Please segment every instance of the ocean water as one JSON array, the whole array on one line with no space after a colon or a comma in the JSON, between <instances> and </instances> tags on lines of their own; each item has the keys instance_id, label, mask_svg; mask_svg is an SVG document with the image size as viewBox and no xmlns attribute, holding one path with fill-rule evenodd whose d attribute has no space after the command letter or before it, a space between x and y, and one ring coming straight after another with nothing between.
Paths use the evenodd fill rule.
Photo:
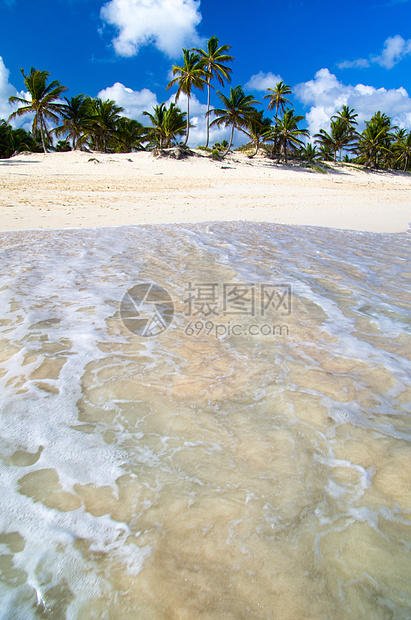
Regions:
<instances>
[{"instance_id":1,"label":"ocean water","mask_svg":"<svg viewBox=\"0 0 411 620\"><path fill-rule=\"evenodd\" d=\"M239 222L75 230L0 233L0 445L0 618L117 619L372 619L409 619L411 612L410 512L411 500L410 405L411 399L411 269L410 234L377 234L258 223Z\"/></svg>"}]
</instances>

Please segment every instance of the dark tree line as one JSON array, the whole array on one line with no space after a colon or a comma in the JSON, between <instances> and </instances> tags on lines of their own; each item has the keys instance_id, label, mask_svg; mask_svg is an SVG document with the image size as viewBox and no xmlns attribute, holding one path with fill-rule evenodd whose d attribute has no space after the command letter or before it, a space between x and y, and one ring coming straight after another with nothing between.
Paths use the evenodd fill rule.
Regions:
<instances>
[{"instance_id":1,"label":"dark tree line","mask_svg":"<svg viewBox=\"0 0 411 620\"><path fill-rule=\"evenodd\" d=\"M247 143L244 147L252 158L262 147L268 156L287 163L290 158L298 157L313 164L319 161L350 161L377 169L411 170L411 133L395 126L387 115L378 111L365 124L364 131L358 132L357 114L346 105L330 119L330 131L322 129L310 139L309 131L300 127L304 117L296 114L288 97L293 94L290 86L280 81L263 96L268 100L267 112L275 112L272 118L254 106L261 104L245 92L241 86L231 87L228 94L217 91L222 107L210 108L210 95L213 80L217 80L221 86L230 81L231 68L226 64L235 60L229 53L230 45L220 46L217 37L210 37L206 50L197 49L183 50L183 65L173 67L173 78L166 88L177 85L176 102L167 106L164 102L143 113L149 122L148 127L121 114L125 111L113 101L88 97L82 94L69 98L61 96L68 90L56 80L49 82L49 73L32 68L27 75L21 70L29 98L11 97L9 101L19 106L9 119L29 114L34 115L31 132L13 128L4 120L0 121L0 157L7 158L17 152L86 149L112 153L169 148L183 140L183 146L187 145L190 129L190 100L193 89L207 90L206 143L202 148L218 158L224 157L231 149L236 131L246 135ZM209 148L210 126L227 127L230 131L230 140ZM182 111L176 104L182 93L187 96L187 112ZM59 140L54 144L54 136Z\"/></svg>"}]
</instances>

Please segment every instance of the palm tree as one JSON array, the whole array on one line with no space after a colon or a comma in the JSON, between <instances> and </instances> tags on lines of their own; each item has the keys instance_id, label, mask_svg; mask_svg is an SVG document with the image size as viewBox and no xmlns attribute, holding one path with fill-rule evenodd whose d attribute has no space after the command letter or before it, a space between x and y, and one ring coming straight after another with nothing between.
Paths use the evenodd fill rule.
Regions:
<instances>
[{"instance_id":1,"label":"palm tree","mask_svg":"<svg viewBox=\"0 0 411 620\"><path fill-rule=\"evenodd\" d=\"M286 165L287 163L287 152L288 148L294 149L303 146L303 141L301 140L301 136L309 136L309 133L307 129L299 129L297 124L304 119L304 116L296 115L294 113L294 109L287 109L282 118L277 120L275 130L279 148L279 160L281 153L281 148L282 146Z\"/></svg>"},{"instance_id":2,"label":"palm tree","mask_svg":"<svg viewBox=\"0 0 411 620\"><path fill-rule=\"evenodd\" d=\"M255 145L255 152L249 157L253 157L257 155L261 143L268 139L272 125L271 119L264 117L264 112L256 109L252 109L246 119L246 130L242 130L251 138L251 143Z\"/></svg>"},{"instance_id":3,"label":"palm tree","mask_svg":"<svg viewBox=\"0 0 411 620\"><path fill-rule=\"evenodd\" d=\"M193 51L197 52L208 74L206 79L207 85L207 111L206 116L207 130L206 149L209 144L209 121L210 99L211 87L210 82L213 77L217 78L221 86L224 86L224 81L230 82L231 80L230 74L233 70L223 64L234 60L234 57L227 53L231 47L230 45L226 45L219 47L219 40L216 36L212 36L207 43L207 49L206 51L196 48Z\"/></svg>"},{"instance_id":4,"label":"palm tree","mask_svg":"<svg viewBox=\"0 0 411 620\"><path fill-rule=\"evenodd\" d=\"M9 103L14 103L23 104L15 112L10 115L9 120L18 116L34 112L34 118L32 126L33 135L40 133L43 150L47 153L45 136L51 140L45 119L49 119L56 123L58 120L58 115L61 111L61 104L56 102L67 88L63 86L56 80L47 84L49 72L37 70L32 67L29 74L26 76L23 69L20 69L24 79L25 86L31 98L30 102L22 97L13 96L9 98Z\"/></svg>"},{"instance_id":5,"label":"palm tree","mask_svg":"<svg viewBox=\"0 0 411 620\"><path fill-rule=\"evenodd\" d=\"M153 106L153 113L149 113L148 111L143 111L143 115L148 116L152 124L152 128L147 129L149 137L154 141L157 146L161 149L163 148L165 139L165 134L164 119L167 108L165 102L163 102L159 105Z\"/></svg>"},{"instance_id":6,"label":"palm tree","mask_svg":"<svg viewBox=\"0 0 411 620\"><path fill-rule=\"evenodd\" d=\"M345 119L338 115L335 119L331 121L331 125L330 134L323 129L320 129L319 133L314 135L315 141L319 144L331 148L334 154L334 161L336 161L338 151L340 154L340 160L343 149L349 150L350 147L355 139L355 133Z\"/></svg>"},{"instance_id":7,"label":"palm tree","mask_svg":"<svg viewBox=\"0 0 411 620\"><path fill-rule=\"evenodd\" d=\"M116 105L113 100L102 100L99 98L93 101L93 108L91 114L85 122L88 132L94 140L97 149L106 153L109 140L114 137L117 130L118 123L120 119L120 114L124 109Z\"/></svg>"},{"instance_id":8,"label":"palm tree","mask_svg":"<svg viewBox=\"0 0 411 620\"><path fill-rule=\"evenodd\" d=\"M186 115L176 104L172 102L167 110L165 102L153 107L153 114L144 110L143 115L148 116L153 126L147 129L147 134L152 143L159 147L160 149L170 147L177 135L182 136L186 133Z\"/></svg>"},{"instance_id":9,"label":"palm tree","mask_svg":"<svg viewBox=\"0 0 411 620\"><path fill-rule=\"evenodd\" d=\"M139 121L132 119L123 116L119 118L114 136L117 142L115 149L116 152L129 153L138 150L144 150L143 144L147 139L147 131Z\"/></svg>"},{"instance_id":10,"label":"palm tree","mask_svg":"<svg viewBox=\"0 0 411 620\"><path fill-rule=\"evenodd\" d=\"M342 121L350 132L355 133L355 126L359 124L356 119L359 115L355 113L354 109L350 109L348 105L343 105L342 109L341 111L337 111L336 115L332 116L331 120L341 119Z\"/></svg>"},{"instance_id":11,"label":"palm tree","mask_svg":"<svg viewBox=\"0 0 411 620\"><path fill-rule=\"evenodd\" d=\"M179 75L169 82L167 89L177 83L178 89L175 98L176 103L183 92L187 97L187 109L186 134L184 146L187 144L190 126L189 119L189 105L191 93L193 86L203 91L208 79L211 74L204 68L204 64L200 60L200 56L196 53L183 48L184 60L183 66L173 66L173 75Z\"/></svg>"},{"instance_id":12,"label":"palm tree","mask_svg":"<svg viewBox=\"0 0 411 620\"><path fill-rule=\"evenodd\" d=\"M15 153L13 134L13 130L11 126L6 121L2 119L0 122L0 158L9 158Z\"/></svg>"},{"instance_id":13,"label":"palm tree","mask_svg":"<svg viewBox=\"0 0 411 620\"><path fill-rule=\"evenodd\" d=\"M21 151L42 152L42 146L38 139L36 139L33 135L22 128L13 129L5 120L0 120L0 158L9 158L14 154Z\"/></svg>"},{"instance_id":14,"label":"palm tree","mask_svg":"<svg viewBox=\"0 0 411 620\"><path fill-rule=\"evenodd\" d=\"M334 154L333 150L329 145L329 144L320 143L319 149L319 153L320 157L323 161L333 161L334 159Z\"/></svg>"},{"instance_id":15,"label":"palm tree","mask_svg":"<svg viewBox=\"0 0 411 620\"><path fill-rule=\"evenodd\" d=\"M166 111L164 119L164 126L166 147L170 147L176 139L176 136L182 136L186 134L186 113L181 110L176 104L172 102ZM188 126L190 129L192 126L190 122Z\"/></svg>"},{"instance_id":16,"label":"palm tree","mask_svg":"<svg viewBox=\"0 0 411 620\"><path fill-rule=\"evenodd\" d=\"M228 98L218 90L217 93L225 108L216 109L210 110L208 114L212 113L217 117L210 123L210 127L215 124L219 127L223 125L227 127L231 126L232 129L228 149L224 152L223 157L228 153L232 145L235 129L243 130L247 123L250 114L252 113L254 104L259 103L250 95L245 95L241 85L234 88L230 88L230 95Z\"/></svg>"},{"instance_id":17,"label":"palm tree","mask_svg":"<svg viewBox=\"0 0 411 620\"><path fill-rule=\"evenodd\" d=\"M399 130L396 135L396 141L393 146L393 150L395 154L396 158L396 162L400 163L404 162L403 170L406 171L409 166L411 162L411 131L407 134L405 130Z\"/></svg>"},{"instance_id":18,"label":"palm tree","mask_svg":"<svg viewBox=\"0 0 411 620\"><path fill-rule=\"evenodd\" d=\"M379 111L368 121L366 121L366 127L360 136L357 144L356 151L359 155L359 162L378 169L381 164L387 160L387 156L391 156L391 144L392 134L389 132L393 129L390 118Z\"/></svg>"},{"instance_id":19,"label":"palm tree","mask_svg":"<svg viewBox=\"0 0 411 620\"><path fill-rule=\"evenodd\" d=\"M279 108L284 115L286 105L292 103L284 96L292 93L290 86L285 84L282 80L276 84L275 89L268 88L269 93L263 97L270 99L268 106L268 110L271 110L275 108L275 119L278 119L278 114Z\"/></svg>"},{"instance_id":20,"label":"palm tree","mask_svg":"<svg viewBox=\"0 0 411 620\"><path fill-rule=\"evenodd\" d=\"M307 143L306 145L302 147L300 152L303 159L311 164L312 164L321 159L321 153L320 153L315 149L317 148L310 143Z\"/></svg>"},{"instance_id":21,"label":"palm tree","mask_svg":"<svg viewBox=\"0 0 411 620\"><path fill-rule=\"evenodd\" d=\"M89 97L85 97L82 93L69 99L65 98L66 104L63 104L61 108L62 124L54 130L57 136L67 134L67 137L71 138L73 151L77 149L84 143L87 136L86 129L87 121L93 112L93 100Z\"/></svg>"}]
</instances>

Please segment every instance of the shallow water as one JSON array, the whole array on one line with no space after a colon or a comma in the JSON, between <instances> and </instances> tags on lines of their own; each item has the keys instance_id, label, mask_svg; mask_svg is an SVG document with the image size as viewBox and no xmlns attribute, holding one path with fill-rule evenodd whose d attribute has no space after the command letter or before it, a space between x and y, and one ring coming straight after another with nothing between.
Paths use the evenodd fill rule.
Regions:
<instances>
[{"instance_id":1,"label":"shallow water","mask_svg":"<svg viewBox=\"0 0 411 620\"><path fill-rule=\"evenodd\" d=\"M269 619L409 618L411 606L410 559L411 465L410 439L411 277L409 234L377 234L240 222L195 225L147 226L104 229L1 233L0 330L1 439L0 618L135 619L254 618ZM147 297L144 312L132 287L150 282L166 290L173 302L173 319L159 292L154 306ZM137 291L156 291L148 285Z\"/></svg>"}]
</instances>

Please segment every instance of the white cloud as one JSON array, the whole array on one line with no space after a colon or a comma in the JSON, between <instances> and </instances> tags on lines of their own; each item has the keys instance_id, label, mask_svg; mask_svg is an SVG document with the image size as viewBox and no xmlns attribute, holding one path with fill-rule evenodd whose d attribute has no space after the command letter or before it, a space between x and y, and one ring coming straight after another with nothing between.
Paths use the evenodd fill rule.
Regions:
<instances>
[{"instance_id":1,"label":"white cloud","mask_svg":"<svg viewBox=\"0 0 411 620\"><path fill-rule=\"evenodd\" d=\"M390 69L406 56L411 54L411 39L406 41L399 35L387 38L384 45L381 55L377 56L371 58L372 62L376 62L385 68Z\"/></svg>"},{"instance_id":2,"label":"white cloud","mask_svg":"<svg viewBox=\"0 0 411 620\"><path fill-rule=\"evenodd\" d=\"M339 81L328 69L324 68L317 72L314 79L297 85L294 90L297 97L305 106L311 106L306 116L309 130L311 135L318 133L320 128L329 129L331 116L344 105L353 108L358 115L359 129L361 130L365 125L365 121L370 119L378 109L391 117L394 124L411 130L411 99L404 88L393 89L375 88L364 84L346 85Z\"/></svg>"},{"instance_id":3,"label":"white cloud","mask_svg":"<svg viewBox=\"0 0 411 620\"><path fill-rule=\"evenodd\" d=\"M411 55L411 39L406 40L399 35L386 38L382 51L380 55L370 55L369 60L361 58L351 61L346 60L338 64L339 69L352 68L367 68L370 66L370 62L379 64L381 66L390 69L408 55Z\"/></svg>"},{"instance_id":4,"label":"white cloud","mask_svg":"<svg viewBox=\"0 0 411 620\"><path fill-rule=\"evenodd\" d=\"M152 44L169 57L176 57L180 55L182 47L198 46L202 45L203 41L196 32L196 26L201 22L201 15L199 11L200 0L110 0L102 8L100 13L102 20L118 29L118 36L112 41L117 55L127 57L136 55L142 46Z\"/></svg>"},{"instance_id":5,"label":"white cloud","mask_svg":"<svg viewBox=\"0 0 411 620\"><path fill-rule=\"evenodd\" d=\"M368 68L370 64L368 60L366 59L360 58L353 61L344 61L338 64L338 68L342 69L349 68Z\"/></svg>"},{"instance_id":6,"label":"white cloud","mask_svg":"<svg viewBox=\"0 0 411 620\"><path fill-rule=\"evenodd\" d=\"M270 73L272 72L266 73L260 71L259 73L252 76L245 85L245 88L248 89L258 91L265 91L269 88L275 88L276 84L282 81L281 76Z\"/></svg>"},{"instance_id":7,"label":"white cloud","mask_svg":"<svg viewBox=\"0 0 411 620\"><path fill-rule=\"evenodd\" d=\"M9 104L8 100L10 96L14 96L18 95L17 91L9 82L9 71L4 64L2 57L0 55L0 118L7 120L10 114L15 110L17 106Z\"/></svg>"},{"instance_id":8,"label":"white cloud","mask_svg":"<svg viewBox=\"0 0 411 620\"><path fill-rule=\"evenodd\" d=\"M123 114L126 116L143 122L145 117L141 114L144 110L151 111L151 108L157 104L157 97L153 92L146 88L139 91L135 91L118 82L117 81L114 85L103 90L98 93L98 97L104 100L110 99L115 101L117 105L121 106L124 110Z\"/></svg>"}]
</instances>

